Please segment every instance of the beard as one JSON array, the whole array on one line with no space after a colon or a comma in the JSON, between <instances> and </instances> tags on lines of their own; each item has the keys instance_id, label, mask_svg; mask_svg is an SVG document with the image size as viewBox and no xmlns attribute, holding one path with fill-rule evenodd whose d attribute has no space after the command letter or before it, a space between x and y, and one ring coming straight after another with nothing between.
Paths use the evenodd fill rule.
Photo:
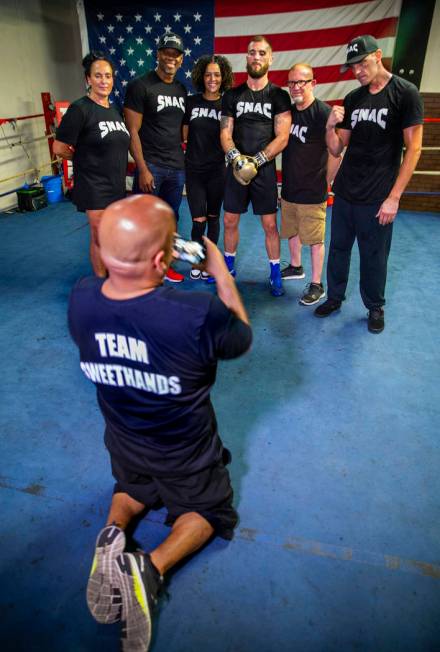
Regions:
<instances>
[{"instance_id":1,"label":"beard","mask_svg":"<svg viewBox=\"0 0 440 652\"><path fill-rule=\"evenodd\" d=\"M302 95L298 95L292 98L292 102L295 104L302 104L304 101L304 96Z\"/></svg>"},{"instance_id":2,"label":"beard","mask_svg":"<svg viewBox=\"0 0 440 652\"><path fill-rule=\"evenodd\" d=\"M266 64L262 65L260 69L256 70L252 68L250 64L247 64L246 69L249 76L254 79L258 79L264 76L265 76L268 71L269 67L269 64Z\"/></svg>"}]
</instances>

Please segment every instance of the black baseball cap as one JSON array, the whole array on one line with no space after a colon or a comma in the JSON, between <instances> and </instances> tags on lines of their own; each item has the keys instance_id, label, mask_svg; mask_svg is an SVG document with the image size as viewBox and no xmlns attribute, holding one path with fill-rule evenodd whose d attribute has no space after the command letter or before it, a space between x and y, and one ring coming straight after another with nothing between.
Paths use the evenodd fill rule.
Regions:
<instances>
[{"instance_id":1,"label":"black baseball cap","mask_svg":"<svg viewBox=\"0 0 440 652\"><path fill-rule=\"evenodd\" d=\"M157 47L158 50L166 48L172 48L177 50L181 53L185 52L184 51L183 42L182 38L178 35L170 32L162 35L159 40Z\"/></svg>"},{"instance_id":2,"label":"black baseball cap","mask_svg":"<svg viewBox=\"0 0 440 652\"><path fill-rule=\"evenodd\" d=\"M351 64L360 62L369 54L379 49L379 45L374 37L370 35L362 35L351 40L347 46L346 55L346 63L340 68L340 72L345 72Z\"/></svg>"}]
</instances>

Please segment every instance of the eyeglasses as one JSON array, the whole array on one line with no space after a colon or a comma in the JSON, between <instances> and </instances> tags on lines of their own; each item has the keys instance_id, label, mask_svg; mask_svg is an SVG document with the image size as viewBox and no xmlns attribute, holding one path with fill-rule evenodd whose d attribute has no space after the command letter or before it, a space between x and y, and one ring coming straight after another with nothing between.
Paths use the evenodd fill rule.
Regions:
<instances>
[{"instance_id":1,"label":"eyeglasses","mask_svg":"<svg viewBox=\"0 0 440 652\"><path fill-rule=\"evenodd\" d=\"M302 80L293 81L289 80L287 83L287 84L289 87L293 87L298 86L299 88L303 88L307 83L313 81L313 77L312 79Z\"/></svg>"}]
</instances>

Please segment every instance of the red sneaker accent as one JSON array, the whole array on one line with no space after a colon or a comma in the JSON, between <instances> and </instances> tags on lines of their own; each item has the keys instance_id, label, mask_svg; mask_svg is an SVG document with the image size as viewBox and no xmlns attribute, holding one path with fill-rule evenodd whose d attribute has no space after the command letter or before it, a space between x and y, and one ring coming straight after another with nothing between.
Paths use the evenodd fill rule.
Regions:
<instances>
[{"instance_id":1,"label":"red sneaker accent","mask_svg":"<svg viewBox=\"0 0 440 652\"><path fill-rule=\"evenodd\" d=\"M183 281L185 277L181 274L175 271L175 270L170 267L167 272L165 278L167 280L170 282L175 283L179 283Z\"/></svg>"}]
</instances>

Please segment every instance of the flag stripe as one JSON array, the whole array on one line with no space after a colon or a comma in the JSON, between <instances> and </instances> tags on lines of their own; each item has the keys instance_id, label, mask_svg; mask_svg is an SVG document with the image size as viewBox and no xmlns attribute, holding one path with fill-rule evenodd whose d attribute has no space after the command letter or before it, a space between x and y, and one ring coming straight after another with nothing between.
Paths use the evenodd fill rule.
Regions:
<instances>
[{"instance_id":1,"label":"flag stripe","mask_svg":"<svg viewBox=\"0 0 440 652\"><path fill-rule=\"evenodd\" d=\"M319 49L315 48L307 49L290 49L283 51L274 53L271 70L288 70L295 61L305 61L315 68L331 66L337 66L339 68L346 60L346 50L345 46L333 46ZM227 55L234 72L240 72L245 70L246 60L244 52L239 54L233 54ZM382 50L384 59L391 58L394 49L395 37L389 37L385 39L378 39L379 45Z\"/></svg>"},{"instance_id":2,"label":"flag stripe","mask_svg":"<svg viewBox=\"0 0 440 652\"><path fill-rule=\"evenodd\" d=\"M334 7L319 10L293 11L282 13L267 13L259 15L254 15L254 3L237 3L237 7L241 7L243 13L239 16L221 18L215 17L215 37L251 36L257 34L264 34L268 35L277 34L305 31L314 31L318 29L329 29L356 24L362 27L361 34L366 33L363 24L391 17L398 17L400 10L401 0L372 0L366 2ZM249 11L249 15L244 15L245 10ZM290 6L297 6L292 2ZM278 6L276 2L274 9Z\"/></svg>"},{"instance_id":3,"label":"flag stripe","mask_svg":"<svg viewBox=\"0 0 440 652\"><path fill-rule=\"evenodd\" d=\"M330 6L334 7L360 3L361 2L367 2L370 0L335 0L331 2L328 0L277 0L273 7L274 11L281 12L290 12L293 4L297 10L316 10L325 9ZM217 17L233 17L243 15L242 4L234 0L217 0L215 7L215 13ZM268 6L267 0L255 0L252 3L252 10L254 15L261 14L267 14Z\"/></svg>"},{"instance_id":4,"label":"flag stripe","mask_svg":"<svg viewBox=\"0 0 440 652\"><path fill-rule=\"evenodd\" d=\"M346 43L361 33L374 33L377 39L396 35L398 18L393 16L385 19L365 23L327 29L317 29L312 32L300 32L296 31L279 33L271 33L268 37L275 53L280 50L285 50L287 45L291 43L295 51L299 50L315 48L321 49L325 47L344 44L344 53ZM249 42L249 35L232 37L215 37L215 52L227 55L238 52L246 53Z\"/></svg>"},{"instance_id":5,"label":"flag stripe","mask_svg":"<svg viewBox=\"0 0 440 652\"><path fill-rule=\"evenodd\" d=\"M319 84L325 84L336 83L340 81L348 81L354 79L350 70L345 73L340 73L340 65L335 65L333 66L328 66L314 67L314 75ZM278 70L270 69L269 74L269 78L272 83L282 86L286 86L287 74L288 74L287 69ZM234 75L235 84L240 84L245 82L247 78L247 72L236 72ZM391 59L383 59L384 65L389 69L391 65ZM294 63L295 59L291 59L292 63ZM358 81L355 86L359 86Z\"/></svg>"},{"instance_id":6,"label":"flag stripe","mask_svg":"<svg viewBox=\"0 0 440 652\"><path fill-rule=\"evenodd\" d=\"M250 36L260 33L267 35L273 45L274 54L269 76L272 81L282 86L286 84L288 70L296 61L306 61L313 66L317 81L316 96L330 102L339 102L347 93L358 85L349 72L341 74L339 70L346 58L346 45L352 38L369 32L377 38L387 65L394 53L396 35L402 0L272 0L214 0L200 0L193 6L178 0L170 0L164 5L153 0L146 2L131 0L123 3L119 0L84 0L84 9L87 20L89 48L104 50L114 61L116 70L113 101L122 104L126 86L130 80L156 66L156 45L161 34L175 31L183 37L185 48L183 64L176 76L191 90L191 71L198 56L214 51L227 56L231 63L237 83L246 81L245 56Z\"/></svg>"},{"instance_id":7,"label":"flag stripe","mask_svg":"<svg viewBox=\"0 0 440 652\"><path fill-rule=\"evenodd\" d=\"M257 34L266 35L273 46L273 60L269 73L272 82L285 87L288 71L295 62L302 61L309 63L313 68L318 84L316 95L321 99L339 103L347 93L358 85L351 72L340 73L340 67L346 60L346 46L351 39L362 34L369 33L375 36L382 51L385 65L390 69L394 51L402 0L276 0L269 4L260 0L216 0L215 11L215 31L214 38L215 52L227 56L233 68L236 84L243 83L247 77L245 70L246 62L245 54L251 37Z\"/></svg>"}]
</instances>

